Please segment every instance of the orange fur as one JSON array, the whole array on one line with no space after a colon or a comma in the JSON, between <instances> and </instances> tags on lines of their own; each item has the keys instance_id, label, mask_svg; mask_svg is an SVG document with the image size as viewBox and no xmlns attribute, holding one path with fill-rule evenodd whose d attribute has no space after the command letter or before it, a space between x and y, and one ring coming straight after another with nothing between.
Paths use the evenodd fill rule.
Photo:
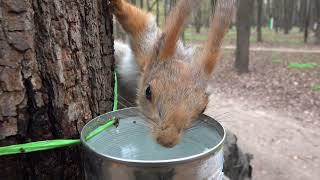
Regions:
<instances>
[{"instance_id":1,"label":"orange fur","mask_svg":"<svg viewBox=\"0 0 320 180\"><path fill-rule=\"evenodd\" d=\"M211 75L218 60L221 47L222 41L229 27L232 18L231 17L233 13L233 4L234 2L232 0L228 1L220 1L222 0L218 1L218 2L213 21L210 30L208 40L201 54L200 62L202 67L207 75Z\"/></svg>"},{"instance_id":2,"label":"orange fur","mask_svg":"<svg viewBox=\"0 0 320 180\"><path fill-rule=\"evenodd\" d=\"M128 32L132 37L132 38L136 40L140 38L141 35L145 29L147 25L150 15L142 10L127 2L123 0L111 0L114 6L115 11L114 13L117 19L127 33Z\"/></svg>"},{"instance_id":3,"label":"orange fur","mask_svg":"<svg viewBox=\"0 0 320 180\"><path fill-rule=\"evenodd\" d=\"M195 8L198 1L199 0L186 0L184 1L180 0L173 11L172 11L167 19L165 26L164 33L165 36L160 55L160 59L162 60L166 60L170 58L174 55L176 49L176 45L180 35L184 27L185 22L192 10L193 9Z\"/></svg>"},{"instance_id":4,"label":"orange fur","mask_svg":"<svg viewBox=\"0 0 320 180\"><path fill-rule=\"evenodd\" d=\"M200 0L180 0L177 6L169 16L163 33L152 33L156 28L149 29L143 35L145 28L156 24L149 24L148 14L127 3L122 0L111 0L116 9L115 13L118 20L133 39L131 43L131 47L135 54L136 62L140 65L141 71L141 77L138 85L137 102L141 111L150 121L153 126L153 134L158 143L166 147L172 147L177 144L180 140L184 130L204 111L208 103L208 94L207 90L208 76L211 75L218 58L222 40L229 26L233 7L234 0L219 0L218 3L208 40L201 54L200 59L192 59L200 66L195 66L187 60L189 60L181 51L187 51L184 47L177 46L180 34L183 29L186 20L192 9L194 9ZM146 96L147 89L150 89L151 96ZM145 38L149 41L141 40Z\"/></svg>"},{"instance_id":5,"label":"orange fur","mask_svg":"<svg viewBox=\"0 0 320 180\"><path fill-rule=\"evenodd\" d=\"M186 115L185 110L178 107L173 113L169 115L165 122L162 124L160 128L156 130L156 140L161 144L167 147L171 147L179 143L181 137L181 133L180 132L184 129L187 124L188 123L184 122L188 120L187 113Z\"/></svg>"},{"instance_id":6,"label":"orange fur","mask_svg":"<svg viewBox=\"0 0 320 180\"><path fill-rule=\"evenodd\" d=\"M114 13L118 21L122 26L126 32L130 35L131 41L131 47L135 55L141 71L143 71L148 63L149 58L146 54L142 49L141 46L141 42L143 38L144 32L145 31L152 16L148 13L123 0L110 0L114 10Z\"/></svg>"}]
</instances>

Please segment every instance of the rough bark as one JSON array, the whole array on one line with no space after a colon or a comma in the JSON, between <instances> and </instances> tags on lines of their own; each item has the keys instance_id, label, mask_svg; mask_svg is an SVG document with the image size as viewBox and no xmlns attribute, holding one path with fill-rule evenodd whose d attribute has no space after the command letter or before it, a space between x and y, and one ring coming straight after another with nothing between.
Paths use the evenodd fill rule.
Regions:
<instances>
[{"instance_id":1,"label":"rough bark","mask_svg":"<svg viewBox=\"0 0 320 180\"><path fill-rule=\"evenodd\" d=\"M0 0L0 146L48 139L73 138L78 138L80 131L85 123L93 117L112 109L113 70L114 66L113 58L112 17L107 6L107 0L70 0L66 1L60 0ZM0 157L0 179L81 179L80 149L76 146L68 148L25 154Z\"/></svg>"},{"instance_id":2,"label":"rough bark","mask_svg":"<svg viewBox=\"0 0 320 180\"><path fill-rule=\"evenodd\" d=\"M237 28L237 40L236 57L235 66L236 70L240 73L245 73L249 72L249 56L250 36L250 20L252 16L253 8L253 0L239 0L239 6L237 12L237 20L236 24Z\"/></svg>"},{"instance_id":3,"label":"rough bark","mask_svg":"<svg viewBox=\"0 0 320 180\"><path fill-rule=\"evenodd\" d=\"M257 40L258 42L262 42L262 15L263 11L262 13L263 9L263 0L257 0Z\"/></svg>"}]
</instances>

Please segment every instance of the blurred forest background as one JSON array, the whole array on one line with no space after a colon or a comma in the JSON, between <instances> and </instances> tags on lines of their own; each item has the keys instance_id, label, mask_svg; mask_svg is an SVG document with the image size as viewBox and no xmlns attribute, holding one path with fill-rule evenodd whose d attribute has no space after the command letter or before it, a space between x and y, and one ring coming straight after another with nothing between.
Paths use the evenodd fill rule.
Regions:
<instances>
[{"instance_id":1,"label":"blurred forest background","mask_svg":"<svg viewBox=\"0 0 320 180\"><path fill-rule=\"evenodd\" d=\"M212 97L206 113L220 120L224 125L238 136L240 145L245 151L253 154L253 178L261 180L280 179L296 180L305 179L316 180L320 178L319 166L320 162L319 150L320 128L320 0L237 0L232 24L223 44L223 52L212 81ZM186 46L190 46L200 48L206 40L208 30L214 11L216 0L203 0L199 11L194 11L181 38ZM166 20L165 18L175 4L177 0L130 0L134 4L150 12L156 16L157 23L162 26ZM114 23L114 35L116 39L128 40L118 23Z\"/></svg>"}]
</instances>

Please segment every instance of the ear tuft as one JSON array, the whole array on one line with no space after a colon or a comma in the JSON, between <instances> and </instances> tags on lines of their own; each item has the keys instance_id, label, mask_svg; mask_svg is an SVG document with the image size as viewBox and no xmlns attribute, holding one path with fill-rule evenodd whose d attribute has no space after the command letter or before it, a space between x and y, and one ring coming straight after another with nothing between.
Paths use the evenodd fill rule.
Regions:
<instances>
[{"instance_id":1,"label":"ear tuft","mask_svg":"<svg viewBox=\"0 0 320 180\"><path fill-rule=\"evenodd\" d=\"M175 8L171 12L166 22L164 32L165 36L163 38L162 47L159 56L161 60L166 60L171 58L174 54L176 50L177 43L179 39L181 33L184 27L186 21L190 14L192 10L196 9L197 5L198 5L200 0L179 0Z\"/></svg>"},{"instance_id":2,"label":"ear tuft","mask_svg":"<svg viewBox=\"0 0 320 180\"><path fill-rule=\"evenodd\" d=\"M224 37L226 33L229 28L232 18L234 7L235 0L219 0L217 3L217 8L215 9L215 13L213 19L213 21L211 25L211 29L209 33L208 40L201 53L200 58L200 66L201 68L207 76L210 76L212 73L218 60L220 54L221 46Z\"/></svg>"}]
</instances>

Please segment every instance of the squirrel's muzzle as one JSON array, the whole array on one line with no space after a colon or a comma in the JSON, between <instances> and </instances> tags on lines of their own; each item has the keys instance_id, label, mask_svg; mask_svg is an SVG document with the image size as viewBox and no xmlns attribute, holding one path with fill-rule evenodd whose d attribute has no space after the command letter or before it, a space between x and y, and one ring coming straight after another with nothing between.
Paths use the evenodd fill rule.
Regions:
<instances>
[{"instance_id":1,"label":"squirrel's muzzle","mask_svg":"<svg viewBox=\"0 0 320 180\"><path fill-rule=\"evenodd\" d=\"M177 110L170 114L170 116L161 122L160 126L156 129L155 130L155 136L158 143L165 147L171 148L178 144L181 138L183 129L188 126L189 122L189 119L187 113L183 111L175 109Z\"/></svg>"}]
</instances>

